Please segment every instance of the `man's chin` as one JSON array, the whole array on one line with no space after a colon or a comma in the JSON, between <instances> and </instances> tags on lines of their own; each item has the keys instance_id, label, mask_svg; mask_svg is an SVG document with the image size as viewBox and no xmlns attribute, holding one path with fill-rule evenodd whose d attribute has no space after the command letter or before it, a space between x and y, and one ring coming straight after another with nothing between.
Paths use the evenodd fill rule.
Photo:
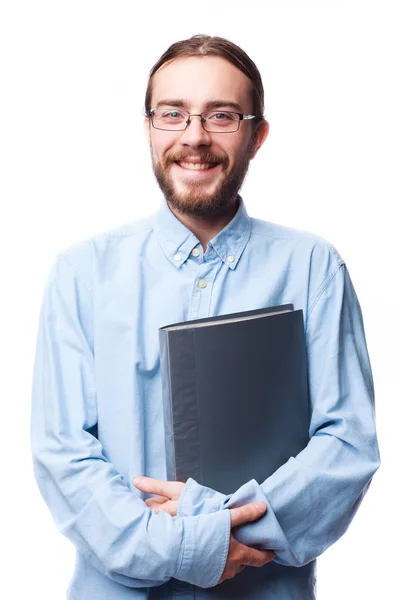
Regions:
<instances>
[{"instance_id":1,"label":"man's chin","mask_svg":"<svg viewBox=\"0 0 400 600\"><path fill-rule=\"evenodd\" d=\"M154 173L167 202L171 209L176 211L183 215L210 217L216 217L222 215L231 209L234 204L236 206L237 194L243 180L245 171L242 176L233 178L228 176L211 183L189 181L173 180L170 173L166 177L164 172L158 166L153 165Z\"/></svg>"},{"instance_id":2,"label":"man's chin","mask_svg":"<svg viewBox=\"0 0 400 600\"><path fill-rule=\"evenodd\" d=\"M226 207L215 201L214 197L198 197L192 198L188 196L182 197L175 195L166 196L166 199L170 207L182 214L194 216L214 216L220 214Z\"/></svg>"},{"instance_id":3,"label":"man's chin","mask_svg":"<svg viewBox=\"0 0 400 600\"><path fill-rule=\"evenodd\" d=\"M222 185L216 185L208 186L207 192L204 189L204 184L198 184L191 182L192 183L181 185L171 185L165 190L165 196L169 206L182 214L197 216L213 216L221 213L226 203L221 195Z\"/></svg>"}]
</instances>

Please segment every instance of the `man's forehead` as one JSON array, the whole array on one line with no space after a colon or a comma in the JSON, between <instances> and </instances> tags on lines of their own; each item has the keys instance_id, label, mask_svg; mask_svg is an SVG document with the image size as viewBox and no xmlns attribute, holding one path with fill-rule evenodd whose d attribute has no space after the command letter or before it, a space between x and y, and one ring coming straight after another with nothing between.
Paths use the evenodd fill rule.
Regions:
<instances>
[{"instance_id":1,"label":"man's forehead","mask_svg":"<svg viewBox=\"0 0 400 600\"><path fill-rule=\"evenodd\" d=\"M236 67L224 58L207 56L201 57L178 58L162 66L154 76L153 81L152 106L156 106L167 99L179 100L181 106L208 105L213 102L223 101L239 107L243 110L248 110L251 103L252 82Z\"/></svg>"}]
</instances>

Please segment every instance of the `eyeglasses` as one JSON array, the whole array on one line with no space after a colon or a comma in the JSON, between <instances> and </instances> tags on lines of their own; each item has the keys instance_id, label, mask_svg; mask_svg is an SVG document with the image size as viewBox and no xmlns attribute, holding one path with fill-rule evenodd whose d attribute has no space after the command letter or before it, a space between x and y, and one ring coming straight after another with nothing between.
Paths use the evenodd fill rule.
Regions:
<instances>
[{"instance_id":1,"label":"eyeglasses","mask_svg":"<svg viewBox=\"0 0 400 600\"><path fill-rule=\"evenodd\" d=\"M148 115L154 128L167 131L183 131L191 124L191 117L196 116L200 117L202 126L205 131L213 133L232 133L238 131L241 121L261 118L254 115L244 114L227 111L206 111L199 114L191 114L186 110L171 108L158 108L156 109L150 109Z\"/></svg>"}]
</instances>

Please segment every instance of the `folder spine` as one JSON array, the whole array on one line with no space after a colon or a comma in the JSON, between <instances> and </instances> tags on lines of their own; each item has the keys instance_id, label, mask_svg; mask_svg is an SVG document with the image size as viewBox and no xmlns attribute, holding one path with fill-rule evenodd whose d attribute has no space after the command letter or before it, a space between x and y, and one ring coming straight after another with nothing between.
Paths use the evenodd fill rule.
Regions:
<instances>
[{"instance_id":1,"label":"folder spine","mask_svg":"<svg viewBox=\"0 0 400 600\"><path fill-rule=\"evenodd\" d=\"M162 386L165 428L166 461L167 479L186 482L188 472L197 482L202 483L201 454L199 423L200 423L196 369L195 332L190 329L177 332L173 336L167 331L160 330L160 359L162 363Z\"/></svg>"},{"instance_id":2,"label":"folder spine","mask_svg":"<svg viewBox=\"0 0 400 600\"><path fill-rule=\"evenodd\" d=\"M166 466L166 479L169 481L174 481L176 477L175 452L174 435L174 425L172 416L171 395L171 374L169 344L170 339L166 331L159 329L161 377L161 381L163 404L164 430L165 434Z\"/></svg>"}]
</instances>

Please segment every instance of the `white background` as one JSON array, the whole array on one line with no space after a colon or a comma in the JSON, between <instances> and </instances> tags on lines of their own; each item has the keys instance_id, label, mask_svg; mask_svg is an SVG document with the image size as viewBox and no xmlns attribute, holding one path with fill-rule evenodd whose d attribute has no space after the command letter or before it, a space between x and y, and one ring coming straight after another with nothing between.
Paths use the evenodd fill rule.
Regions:
<instances>
[{"instance_id":1,"label":"white background","mask_svg":"<svg viewBox=\"0 0 400 600\"><path fill-rule=\"evenodd\" d=\"M398 592L399 527L398 502L394 487L399 477L398 461L399 395L399 229L395 215L399 198L399 54L399 24L394 2L321 1L169 2L99 1L3 1L0 10L0 137L1 199L0 232L1 288L0 301L1 379L1 547L6 554L0 581L1 598L62 599L73 571L74 546L58 532L33 478L29 442L29 421L31 380L39 310L47 272L57 252L81 239L156 210L160 200L142 130L144 95L149 70L170 43L200 33L223 35L243 47L259 67L265 85L267 118L271 126L269 139L253 163L242 193L250 215L315 232L331 241L346 260L362 306L375 381L377 416L382 465L347 534L318 560L319 600L395 598Z\"/></svg>"}]
</instances>

